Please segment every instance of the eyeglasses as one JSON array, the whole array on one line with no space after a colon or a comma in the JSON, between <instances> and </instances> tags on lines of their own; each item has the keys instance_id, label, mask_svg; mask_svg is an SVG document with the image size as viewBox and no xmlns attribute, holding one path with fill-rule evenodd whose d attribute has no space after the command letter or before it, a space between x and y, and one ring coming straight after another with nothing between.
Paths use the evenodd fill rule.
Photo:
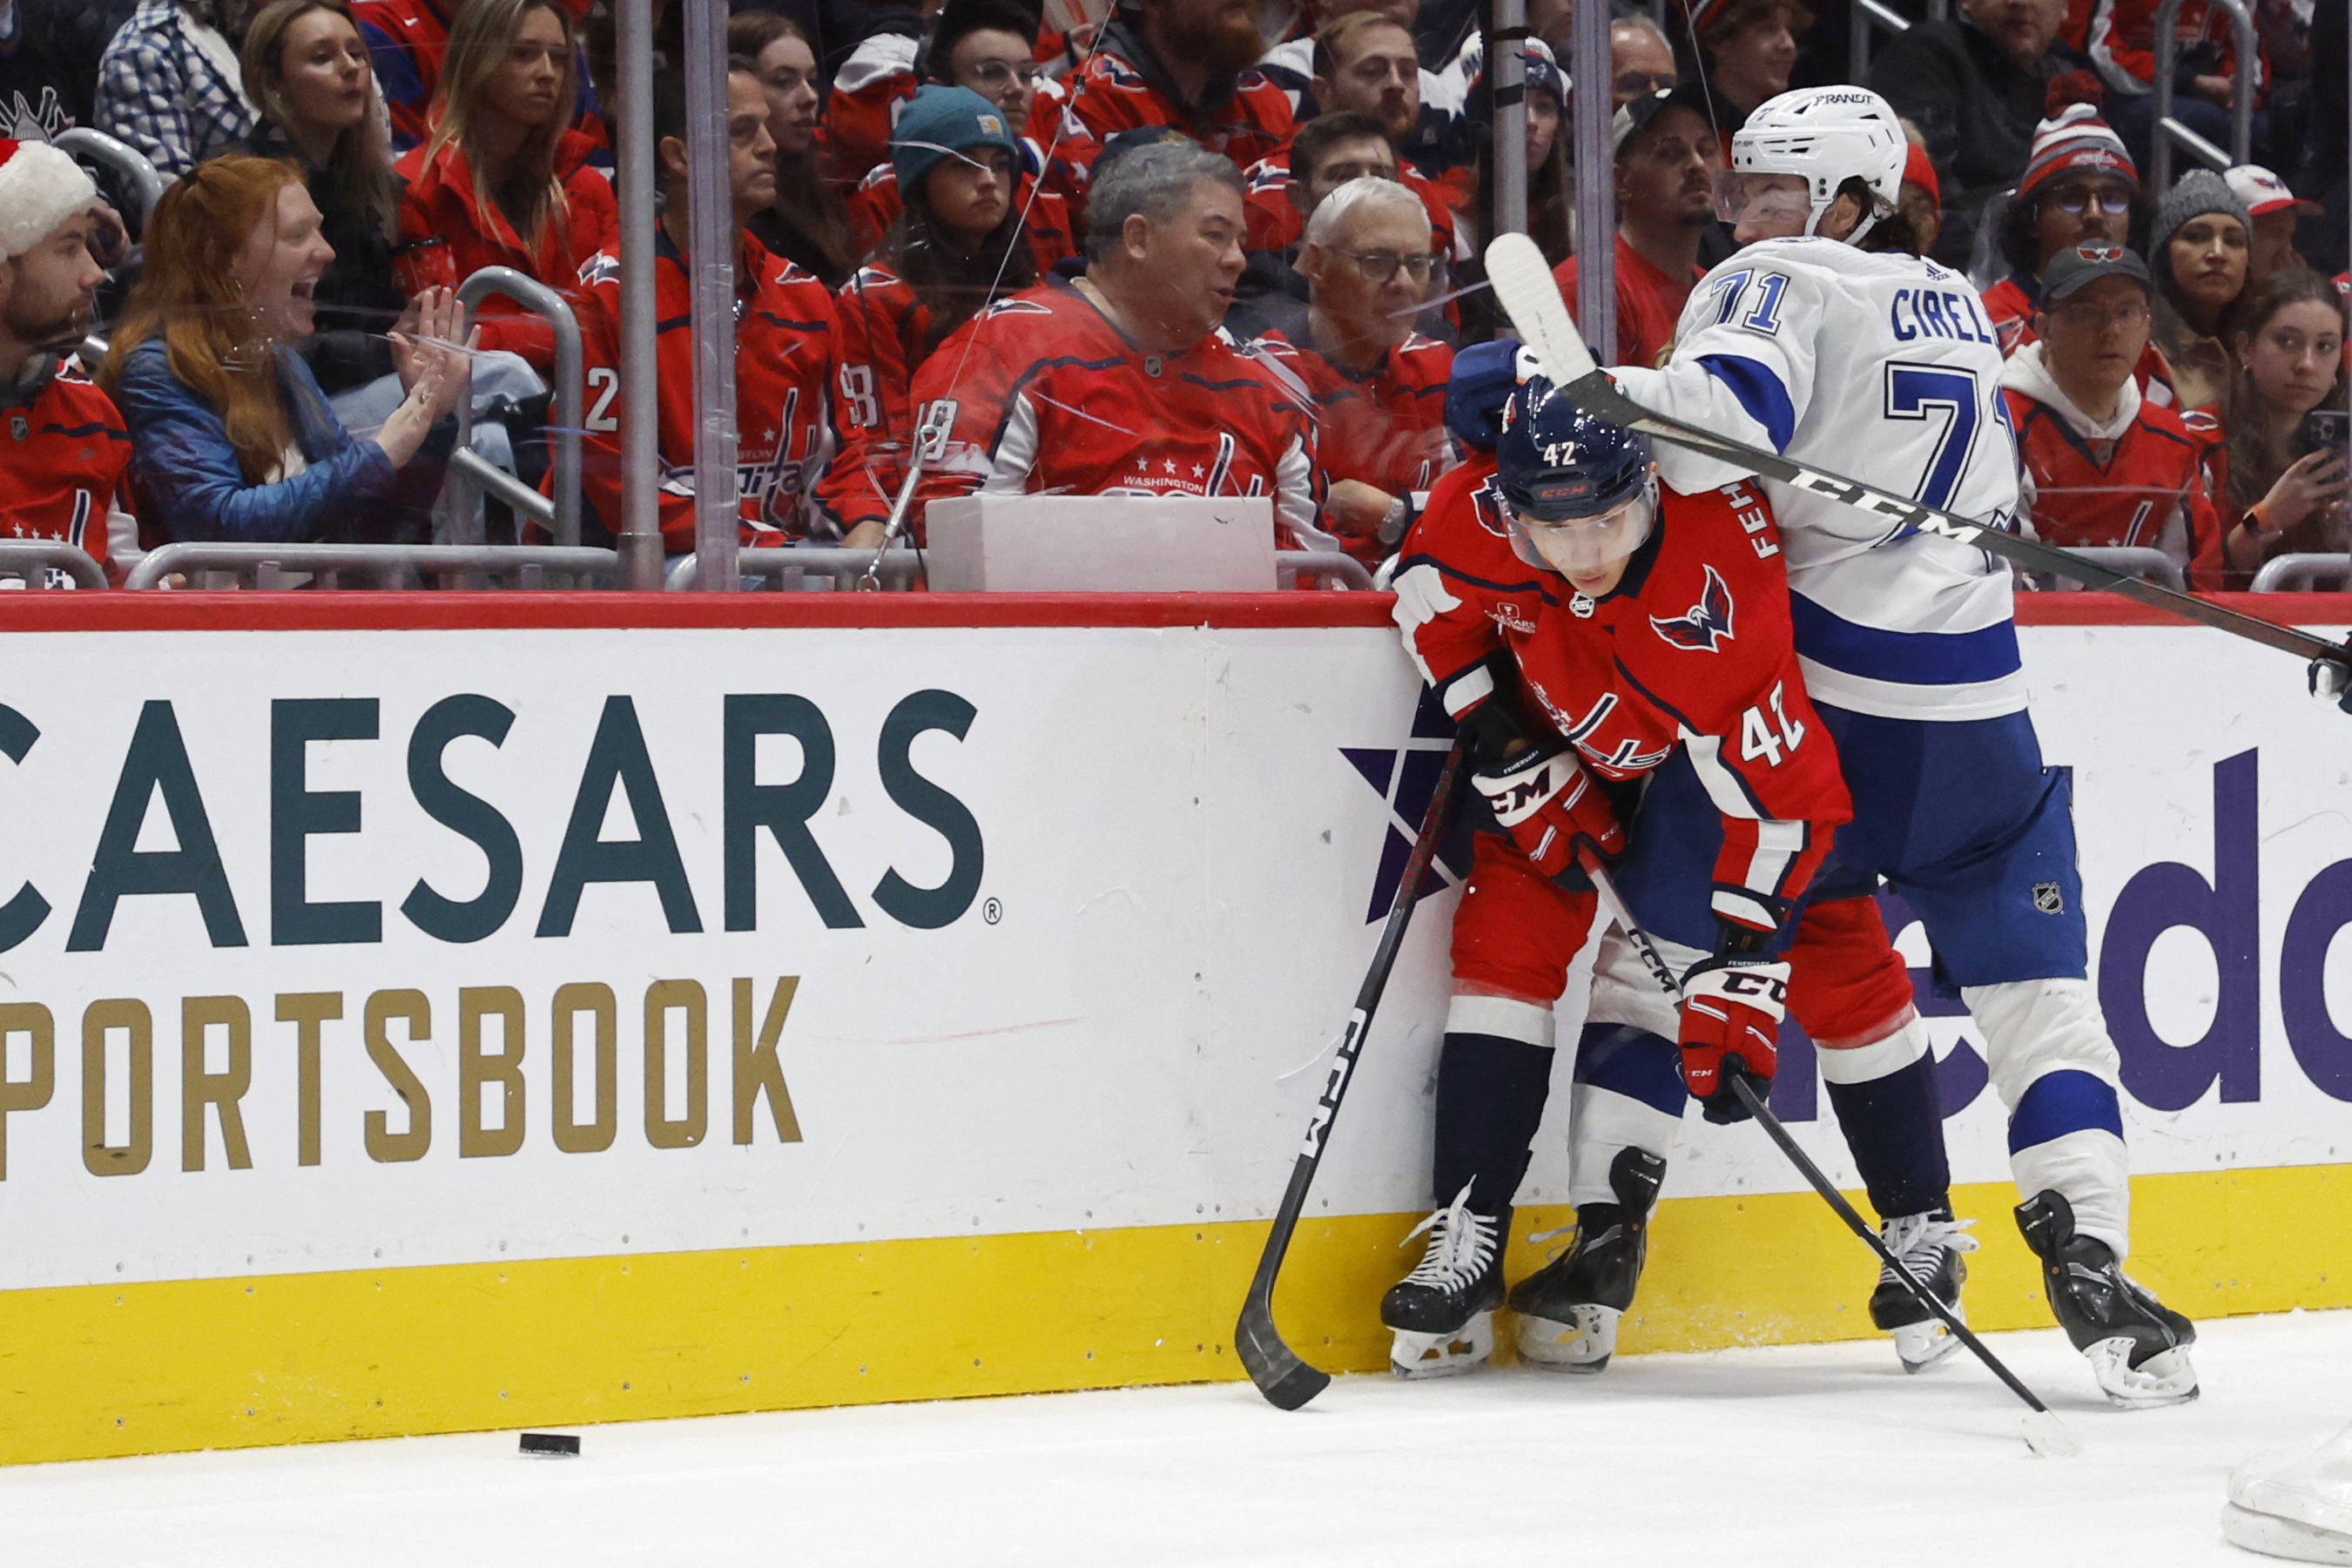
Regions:
<instances>
[{"instance_id":1,"label":"eyeglasses","mask_svg":"<svg viewBox=\"0 0 2352 1568\"><path fill-rule=\"evenodd\" d=\"M967 74L975 81L990 89L1001 89L1016 78L1024 87L1034 88L1043 75L1042 68L1033 63L1014 63L1007 60L992 58L972 62L967 68Z\"/></svg>"},{"instance_id":2,"label":"eyeglasses","mask_svg":"<svg viewBox=\"0 0 2352 1568\"><path fill-rule=\"evenodd\" d=\"M2130 211L2131 194L2127 192L2111 190L2095 192L2079 187L2065 187L2048 194L2044 199L2048 204L2071 216L2082 216L2095 203L2101 212L2113 216L2122 216Z\"/></svg>"},{"instance_id":3,"label":"eyeglasses","mask_svg":"<svg viewBox=\"0 0 2352 1568\"><path fill-rule=\"evenodd\" d=\"M1674 72L1650 73L1630 71L1616 76L1612 83L1613 93L1620 98L1638 98L1673 89L1679 85L1679 75Z\"/></svg>"},{"instance_id":4,"label":"eyeglasses","mask_svg":"<svg viewBox=\"0 0 2352 1568\"><path fill-rule=\"evenodd\" d=\"M1348 256L1367 282L1384 284L1394 278L1402 267L1416 284L1426 284L1433 276L1439 263L1438 256L1427 252L1406 256L1382 251L1351 255Z\"/></svg>"},{"instance_id":5,"label":"eyeglasses","mask_svg":"<svg viewBox=\"0 0 2352 1568\"><path fill-rule=\"evenodd\" d=\"M2052 314L2077 328L2094 329L2136 327L2148 321L2150 315L2149 307L2144 300L2109 308L2102 308L2086 303L2063 302L2053 308Z\"/></svg>"}]
</instances>

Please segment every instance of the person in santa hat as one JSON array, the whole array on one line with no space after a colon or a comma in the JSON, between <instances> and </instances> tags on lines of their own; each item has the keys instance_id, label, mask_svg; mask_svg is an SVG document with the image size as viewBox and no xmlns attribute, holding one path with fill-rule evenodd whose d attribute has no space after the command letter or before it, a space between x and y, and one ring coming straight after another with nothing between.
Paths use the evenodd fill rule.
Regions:
<instances>
[{"instance_id":1,"label":"person in santa hat","mask_svg":"<svg viewBox=\"0 0 2352 1568\"><path fill-rule=\"evenodd\" d=\"M88 331L103 271L93 254L93 242L112 233L92 179L68 155L45 141L0 141L0 538L59 540L84 549L103 568L110 567L110 532L118 530L126 543L135 540L135 524L124 504L124 474L132 453L129 436L113 402L84 375L70 357ZM52 586L69 586L70 579L52 570Z\"/></svg>"}]
</instances>

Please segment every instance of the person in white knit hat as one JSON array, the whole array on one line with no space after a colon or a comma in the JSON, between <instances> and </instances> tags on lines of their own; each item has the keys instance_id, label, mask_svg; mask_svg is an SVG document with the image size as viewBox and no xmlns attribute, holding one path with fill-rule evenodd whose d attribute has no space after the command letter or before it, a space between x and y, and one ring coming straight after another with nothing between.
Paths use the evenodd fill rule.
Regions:
<instances>
[{"instance_id":1,"label":"person in white knit hat","mask_svg":"<svg viewBox=\"0 0 2352 1568\"><path fill-rule=\"evenodd\" d=\"M105 275L93 254L93 241L109 235L112 225L90 178L64 152L45 142L0 141L0 539L56 539L85 549L102 568L110 565L110 528L120 528L125 546L135 548L135 524L122 503L123 477L132 449L116 405L69 359L89 328L96 292ZM70 585L62 572L52 571L53 584Z\"/></svg>"}]
</instances>

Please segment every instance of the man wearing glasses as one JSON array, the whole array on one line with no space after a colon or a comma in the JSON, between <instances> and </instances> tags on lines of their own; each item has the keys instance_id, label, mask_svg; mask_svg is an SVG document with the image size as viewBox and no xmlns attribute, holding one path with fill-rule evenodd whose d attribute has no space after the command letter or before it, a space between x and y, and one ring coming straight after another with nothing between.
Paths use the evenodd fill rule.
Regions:
<instances>
[{"instance_id":1,"label":"man wearing glasses","mask_svg":"<svg viewBox=\"0 0 2352 1568\"><path fill-rule=\"evenodd\" d=\"M1413 332L1413 323L1441 265L1431 248L1431 225L1418 197L1391 180L1369 174L1340 185L1315 209L1297 266L1311 290L1304 328L1288 340L1274 336L1264 346L1277 366L1297 375L1317 417L1318 465L1326 485L1325 520L1351 553L1369 562L1393 553L1435 477L1456 462L1442 417L1454 354L1451 348Z\"/></svg>"},{"instance_id":2,"label":"man wearing glasses","mask_svg":"<svg viewBox=\"0 0 2352 1568\"><path fill-rule=\"evenodd\" d=\"M2038 125L2032 157L2000 218L2000 245L2011 276L1981 296L2005 355L2032 341L2043 268L2061 252L2084 244L2126 244L2139 191L2136 167L2116 133L2086 104L2073 104Z\"/></svg>"},{"instance_id":3,"label":"man wearing glasses","mask_svg":"<svg viewBox=\"0 0 2352 1568\"><path fill-rule=\"evenodd\" d=\"M2000 378L2026 471L2025 510L2039 538L2068 548L2127 546L2159 549L2183 571L2191 589L2209 591L2222 587L2222 530L2200 460L2200 444L2172 411L2144 401L2132 373L2149 340L2149 274L2140 256L2120 245L2094 243L2064 249L2047 266L2036 337L2007 360Z\"/></svg>"}]
</instances>

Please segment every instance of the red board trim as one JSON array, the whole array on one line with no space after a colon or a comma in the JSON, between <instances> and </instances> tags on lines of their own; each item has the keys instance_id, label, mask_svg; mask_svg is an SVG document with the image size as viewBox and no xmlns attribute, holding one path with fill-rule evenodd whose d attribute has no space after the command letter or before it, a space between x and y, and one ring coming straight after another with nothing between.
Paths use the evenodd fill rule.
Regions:
<instances>
[{"instance_id":1,"label":"red board trim","mask_svg":"<svg viewBox=\"0 0 2352 1568\"><path fill-rule=\"evenodd\" d=\"M0 593L0 632L353 631L676 628L693 629L1076 627L1197 627L1242 630L1390 626L1391 595L1359 592L1297 591L1265 594L1094 594L798 593L442 592L112 592L29 591ZM2022 626L2164 626L2190 624L2150 607L2094 591L2020 594L2016 620ZM2226 594L2213 600L2282 625L2352 626L2352 594Z\"/></svg>"}]
</instances>

